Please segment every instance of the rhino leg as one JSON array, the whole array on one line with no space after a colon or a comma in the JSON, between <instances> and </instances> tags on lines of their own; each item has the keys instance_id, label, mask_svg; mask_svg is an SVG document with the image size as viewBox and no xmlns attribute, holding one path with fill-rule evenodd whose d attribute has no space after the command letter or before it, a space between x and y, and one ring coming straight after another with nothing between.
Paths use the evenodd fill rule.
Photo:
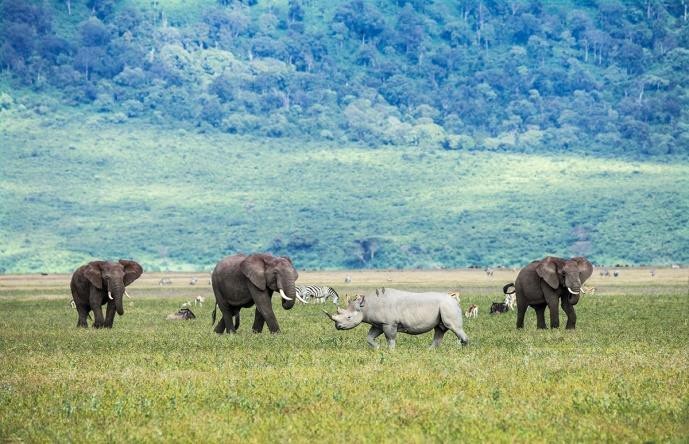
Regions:
<instances>
[{"instance_id":1,"label":"rhino leg","mask_svg":"<svg viewBox=\"0 0 689 444\"><path fill-rule=\"evenodd\" d=\"M378 341L375 339L383 333L383 331L380 327L373 325L372 325L368 332L367 341L369 345L375 349L379 347Z\"/></svg>"},{"instance_id":2,"label":"rhino leg","mask_svg":"<svg viewBox=\"0 0 689 444\"><path fill-rule=\"evenodd\" d=\"M437 348L440 344L447 329L442 327L443 326L436 326L434 329L434 337L432 343L430 347L433 348Z\"/></svg>"},{"instance_id":3,"label":"rhino leg","mask_svg":"<svg viewBox=\"0 0 689 444\"><path fill-rule=\"evenodd\" d=\"M386 337L389 349L394 349L396 344L397 326L390 325L386 325L384 326L383 327L383 331Z\"/></svg>"},{"instance_id":4,"label":"rhino leg","mask_svg":"<svg viewBox=\"0 0 689 444\"><path fill-rule=\"evenodd\" d=\"M457 304L450 305L445 305L440 307L440 314L442 325L455 334L463 345L467 345L469 343L469 339L463 329L462 315L461 310Z\"/></svg>"}]
</instances>

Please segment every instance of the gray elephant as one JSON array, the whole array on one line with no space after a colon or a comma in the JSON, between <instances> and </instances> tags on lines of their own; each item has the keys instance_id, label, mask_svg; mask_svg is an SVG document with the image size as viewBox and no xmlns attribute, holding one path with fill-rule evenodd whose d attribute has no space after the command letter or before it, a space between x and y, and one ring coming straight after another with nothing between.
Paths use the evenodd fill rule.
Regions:
<instances>
[{"instance_id":1,"label":"gray elephant","mask_svg":"<svg viewBox=\"0 0 689 444\"><path fill-rule=\"evenodd\" d=\"M525 312L530 305L535 309L537 316L537 328L542 329L546 328L544 309L549 307L551 328L559 328L559 313L558 304L560 303L567 316L566 329L574 329L576 325L576 315L574 306L578 303L583 283L592 275L593 266L585 257L577 257L566 259L549 256L543 259L531 262L520 271L515 282L517 309L517 317L516 328L523 329Z\"/></svg>"},{"instance_id":2,"label":"gray elephant","mask_svg":"<svg viewBox=\"0 0 689 444\"><path fill-rule=\"evenodd\" d=\"M271 299L273 292L278 292L282 299L282 305L284 309L290 309L294 306L296 298L302 299L297 296L295 289L295 282L299 276L289 257L278 257L267 254L257 253L246 256L242 254L226 257L218 263L213 271L211 279L213 291L216 299L216 309L220 308L222 316L214 330L217 334L228 333L234 333L239 326L239 312L241 308L256 305L255 316L253 327L254 332L261 332L266 322L271 333L279 333L279 327L272 308ZM216 313L214 308L213 317L214 323Z\"/></svg>"},{"instance_id":3,"label":"gray elephant","mask_svg":"<svg viewBox=\"0 0 689 444\"><path fill-rule=\"evenodd\" d=\"M124 314L122 299L126 292L125 288L142 275L143 269L137 262L121 259L117 262L94 261L80 267L73 273L70 284L71 292L78 314L77 327L87 327L87 318L89 311L94 311L94 328L112 328L115 312L120 315ZM107 304L105 320L103 316L101 306Z\"/></svg>"}]
</instances>

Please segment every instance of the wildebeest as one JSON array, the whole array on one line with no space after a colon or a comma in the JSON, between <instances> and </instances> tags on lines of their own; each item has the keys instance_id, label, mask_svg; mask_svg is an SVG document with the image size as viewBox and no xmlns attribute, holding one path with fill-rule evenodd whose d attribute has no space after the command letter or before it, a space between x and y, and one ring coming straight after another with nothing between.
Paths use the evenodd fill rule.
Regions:
<instances>
[{"instance_id":1,"label":"wildebeest","mask_svg":"<svg viewBox=\"0 0 689 444\"><path fill-rule=\"evenodd\" d=\"M503 302L492 302L490 310L490 314L499 313L504 313L509 311L509 306Z\"/></svg>"},{"instance_id":2,"label":"wildebeest","mask_svg":"<svg viewBox=\"0 0 689 444\"><path fill-rule=\"evenodd\" d=\"M196 317L193 313L189 308L181 308L178 312L173 314L169 314L166 318L166 320L186 320L195 319Z\"/></svg>"}]
</instances>

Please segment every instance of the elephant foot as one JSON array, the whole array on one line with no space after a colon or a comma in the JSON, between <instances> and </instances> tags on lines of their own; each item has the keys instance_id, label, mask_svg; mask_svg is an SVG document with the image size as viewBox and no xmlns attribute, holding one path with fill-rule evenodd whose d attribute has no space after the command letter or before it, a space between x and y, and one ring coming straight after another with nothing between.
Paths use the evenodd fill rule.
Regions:
<instances>
[{"instance_id":1,"label":"elephant foot","mask_svg":"<svg viewBox=\"0 0 689 444\"><path fill-rule=\"evenodd\" d=\"M567 330L573 330L575 329L575 325L573 325L567 324L566 327Z\"/></svg>"}]
</instances>

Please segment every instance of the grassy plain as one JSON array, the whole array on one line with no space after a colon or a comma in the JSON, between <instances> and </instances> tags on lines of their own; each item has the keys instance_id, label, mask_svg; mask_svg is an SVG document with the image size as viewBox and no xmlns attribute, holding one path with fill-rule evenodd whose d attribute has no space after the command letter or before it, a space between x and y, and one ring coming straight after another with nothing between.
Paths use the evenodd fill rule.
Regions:
<instances>
[{"instance_id":1,"label":"grassy plain","mask_svg":"<svg viewBox=\"0 0 689 444\"><path fill-rule=\"evenodd\" d=\"M212 296L205 273L147 274L132 285L124 316L116 319L113 330L75 329L76 313L69 307L68 276L0 276L0 436L0 441L61 442L149 441L348 442L603 442L686 442L689 438L689 324L684 307L688 299L687 270L659 269L653 278L647 269L622 269L618 278L594 275L588 284L598 288L594 296L585 296L577 308L579 318L577 331L536 331L534 313L529 311L525 330L514 330L514 313L489 317L489 302L500 299L500 286L514 278L515 270L500 270L490 279L481 270L302 272L299 281L333 284L341 294L366 291L376 286L406 288L461 289L463 307L475 302L482 309L478 318L465 320L465 329L473 343L462 349L449 334L438 351L428 350L432 334L417 336L400 335L396 351L367 349L364 326L338 333L315 305L298 306L289 312L275 306L282 334L251 334L252 310L245 310L238 335L217 337L210 329L210 302L195 311L199 319L186 322L165 322L166 315L197 294ZM163 276L173 278L170 286L160 287L157 281ZM188 284L192 274L200 279L195 287ZM342 283L348 273L353 283Z\"/></svg>"}]
</instances>

